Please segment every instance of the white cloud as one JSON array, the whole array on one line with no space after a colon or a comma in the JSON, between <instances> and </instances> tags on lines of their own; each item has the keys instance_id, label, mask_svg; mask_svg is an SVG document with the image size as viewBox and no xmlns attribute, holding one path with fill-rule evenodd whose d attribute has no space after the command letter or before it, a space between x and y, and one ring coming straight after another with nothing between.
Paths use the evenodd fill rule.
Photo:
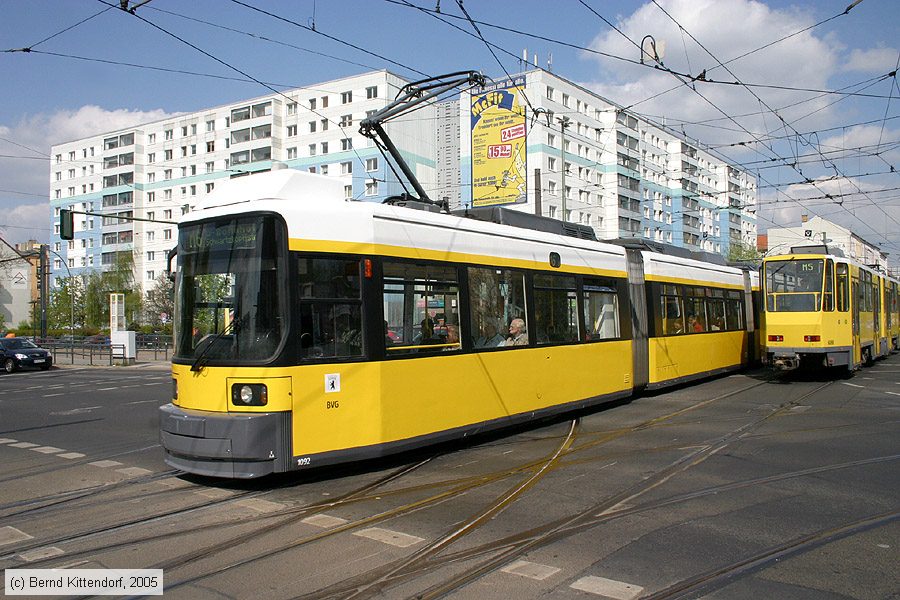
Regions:
<instances>
[{"instance_id":1,"label":"white cloud","mask_svg":"<svg viewBox=\"0 0 900 600\"><path fill-rule=\"evenodd\" d=\"M11 245L32 239L40 241L47 241L50 236L50 212L49 205L45 202L5 205L0 220L0 236Z\"/></svg>"},{"instance_id":2,"label":"white cloud","mask_svg":"<svg viewBox=\"0 0 900 600\"><path fill-rule=\"evenodd\" d=\"M708 79L812 88L825 89L838 61L838 44L815 36L813 31L803 33L729 64L732 75L719 66L716 59L726 61L813 24L812 16L793 8L775 9L753 0L669 0L659 2L681 25L716 57L710 56L654 4L646 4L629 16L621 18L617 26L633 41L652 35L658 44L665 43L666 51L663 61L667 68L697 76L705 69ZM758 98L742 87L696 82L696 89L703 97L695 93L671 74L585 53L598 61L601 71L597 79L584 85L625 106L639 102L635 111L688 121L719 119L715 124L735 131L707 128L695 129L693 133L709 144L749 138L742 128L757 134L779 130L779 120L771 114L759 115L765 110ZM826 105L831 100L820 98L789 109L783 107L811 95L787 90L753 88L753 92L770 107L781 108L780 114L789 121ZM618 33L607 29L590 44L594 49L635 60L639 59L638 49ZM823 122L828 114L827 110L811 119L808 125ZM651 100L644 100L673 87L678 89ZM723 118L723 114L748 116L734 118L740 125Z\"/></svg>"},{"instance_id":3,"label":"white cloud","mask_svg":"<svg viewBox=\"0 0 900 600\"><path fill-rule=\"evenodd\" d=\"M27 158L0 158L0 189L8 191L0 191L0 224L17 225L9 222L13 214L29 215L37 194L49 199L50 163L48 157L51 145L74 140L104 132L130 127L175 116L162 110L145 111L122 109L109 110L93 105L89 105L73 110L62 110L49 114L35 114L22 119L15 123L0 123L0 144L0 154L23 157L40 157L39 160ZM49 227L48 201L38 204L44 211L42 229ZM18 239L17 229L7 229L5 237ZM39 240L45 241L50 237L47 231L40 232Z\"/></svg>"},{"instance_id":4,"label":"white cloud","mask_svg":"<svg viewBox=\"0 0 900 600\"><path fill-rule=\"evenodd\" d=\"M847 72L856 72L876 74L881 74L890 72L896 67L899 50L892 48L881 47L866 50L858 49L853 49L850 53L845 62L841 66L841 70Z\"/></svg>"}]
</instances>

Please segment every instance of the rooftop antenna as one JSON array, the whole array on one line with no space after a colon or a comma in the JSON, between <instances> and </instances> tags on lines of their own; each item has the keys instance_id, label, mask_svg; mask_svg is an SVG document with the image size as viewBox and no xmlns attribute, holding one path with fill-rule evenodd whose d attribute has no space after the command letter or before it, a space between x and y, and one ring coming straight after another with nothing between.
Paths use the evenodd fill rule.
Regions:
<instances>
[{"instance_id":1,"label":"rooftop antenna","mask_svg":"<svg viewBox=\"0 0 900 600\"><path fill-rule=\"evenodd\" d=\"M553 57L552 56L552 52L548 54L547 65L547 69L548 71L552 72L552 61Z\"/></svg>"}]
</instances>

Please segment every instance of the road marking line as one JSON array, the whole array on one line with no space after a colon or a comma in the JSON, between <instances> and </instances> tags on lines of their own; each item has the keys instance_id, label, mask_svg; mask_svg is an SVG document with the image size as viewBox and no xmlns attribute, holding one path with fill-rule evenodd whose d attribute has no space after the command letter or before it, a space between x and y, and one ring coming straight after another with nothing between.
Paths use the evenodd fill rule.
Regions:
<instances>
[{"instance_id":1,"label":"road marking line","mask_svg":"<svg viewBox=\"0 0 900 600\"><path fill-rule=\"evenodd\" d=\"M37 447L40 445L27 442L19 442L17 443L9 444L10 447L21 448L32 448Z\"/></svg>"},{"instance_id":2,"label":"road marking line","mask_svg":"<svg viewBox=\"0 0 900 600\"><path fill-rule=\"evenodd\" d=\"M887 391L886 393L891 395L900 396L900 393Z\"/></svg>"},{"instance_id":3,"label":"road marking line","mask_svg":"<svg viewBox=\"0 0 900 600\"><path fill-rule=\"evenodd\" d=\"M62 549L54 546L49 547L40 548L21 553L18 557L27 562L31 562L61 555L65 553Z\"/></svg>"},{"instance_id":4,"label":"road marking line","mask_svg":"<svg viewBox=\"0 0 900 600\"><path fill-rule=\"evenodd\" d=\"M157 400L147 400L143 401L139 401L129 402L125 403L125 405L134 405L146 403L155 403L160 402Z\"/></svg>"},{"instance_id":5,"label":"road marking line","mask_svg":"<svg viewBox=\"0 0 900 600\"><path fill-rule=\"evenodd\" d=\"M501 569L504 572L541 581L561 571L561 569L554 567L522 560L519 560Z\"/></svg>"},{"instance_id":6,"label":"road marking line","mask_svg":"<svg viewBox=\"0 0 900 600\"><path fill-rule=\"evenodd\" d=\"M60 396L64 395L64 393L58 393L54 394L46 394L41 397L46 398Z\"/></svg>"},{"instance_id":7,"label":"road marking line","mask_svg":"<svg viewBox=\"0 0 900 600\"><path fill-rule=\"evenodd\" d=\"M3 527L0 527L0 546L27 540L33 539L33 536L27 534L11 526L7 526Z\"/></svg>"},{"instance_id":8,"label":"road marking line","mask_svg":"<svg viewBox=\"0 0 900 600\"><path fill-rule=\"evenodd\" d=\"M846 382L840 382L844 385L853 387L858 388L862 388L866 386L858 385Z\"/></svg>"},{"instance_id":9,"label":"road marking line","mask_svg":"<svg viewBox=\"0 0 900 600\"><path fill-rule=\"evenodd\" d=\"M69 453L58 454L55 456L61 457L67 459L72 459L81 458L85 456L85 454L76 452L67 452Z\"/></svg>"},{"instance_id":10,"label":"road marking line","mask_svg":"<svg viewBox=\"0 0 900 600\"><path fill-rule=\"evenodd\" d=\"M636 585L595 576L588 576L580 579L570 585L571 588L597 595L605 596L617 600L632 600L640 596L643 591L642 587Z\"/></svg>"},{"instance_id":11,"label":"road marking line","mask_svg":"<svg viewBox=\"0 0 900 600\"><path fill-rule=\"evenodd\" d=\"M48 446L41 447L31 448L32 451L38 452L46 454L55 454L63 451L62 449L54 447Z\"/></svg>"},{"instance_id":12,"label":"road marking line","mask_svg":"<svg viewBox=\"0 0 900 600\"><path fill-rule=\"evenodd\" d=\"M102 388L98 388L97 391L106 391L119 389L118 385L114 387Z\"/></svg>"},{"instance_id":13,"label":"road marking line","mask_svg":"<svg viewBox=\"0 0 900 600\"><path fill-rule=\"evenodd\" d=\"M127 467L129 468L116 469L116 472L124 474L130 476L140 476L152 473L153 471L147 469L136 467Z\"/></svg>"},{"instance_id":14,"label":"road marking line","mask_svg":"<svg viewBox=\"0 0 900 600\"><path fill-rule=\"evenodd\" d=\"M66 411L61 411L49 413L52 415L55 416L65 416L81 414L89 412L96 409L103 408L102 406L93 406L91 407L86 407L78 408Z\"/></svg>"},{"instance_id":15,"label":"road marking line","mask_svg":"<svg viewBox=\"0 0 900 600\"><path fill-rule=\"evenodd\" d=\"M18 440L13 439L9 438L0 438L0 444L9 444L17 442Z\"/></svg>"},{"instance_id":16,"label":"road marking line","mask_svg":"<svg viewBox=\"0 0 900 600\"><path fill-rule=\"evenodd\" d=\"M236 502L236 504L262 513L276 512L284 509L285 505L278 503L269 501L262 499L248 499L246 500L241 500Z\"/></svg>"},{"instance_id":17,"label":"road marking line","mask_svg":"<svg viewBox=\"0 0 900 600\"><path fill-rule=\"evenodd\" d=\"M105 468L122 465L123 463L111 460L103 460L87 463L90 465L102 468Z\"/></svg>"},{"instance_id":18,"label":"road marking line","mask_svg":"<svg viewBox=\"0 0 900 600\"><path fill-rule=\"evenodd\" d=\"M349 522L345 519L324 514L318 514L306 518L301 521L303 523L326 529L335 527Z\"/></svg>"},{"instance_id":19,"label":"road marking line","mask_svg":"<svg viewBox=\"0 0 900 600\"><path fill-rule=\"evenodd\" d=\"M393 531L391 530L376 527L367 529L354 533L353 535L370 539L394 546L404 548L423 542L424 538Z\"/></svg>"}]
</instances>

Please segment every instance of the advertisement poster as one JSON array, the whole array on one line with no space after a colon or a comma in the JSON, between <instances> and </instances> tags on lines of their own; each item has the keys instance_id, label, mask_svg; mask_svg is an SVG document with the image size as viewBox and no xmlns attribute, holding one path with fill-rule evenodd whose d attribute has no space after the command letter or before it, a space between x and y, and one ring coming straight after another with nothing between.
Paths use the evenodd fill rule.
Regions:
<instances>
[{"instance_id":1,"label":"advertisement poster","mask_svg":"<svg viewBox=\"0 0 900 600\"><path fill-rule=\"evenodd\" d=\"M526 124L524 95L525 79L520 77L490 86L472 95L471 113L472 165L472 207L519 203L527 202L527 185Z\"/></svg>"}]
</instances>

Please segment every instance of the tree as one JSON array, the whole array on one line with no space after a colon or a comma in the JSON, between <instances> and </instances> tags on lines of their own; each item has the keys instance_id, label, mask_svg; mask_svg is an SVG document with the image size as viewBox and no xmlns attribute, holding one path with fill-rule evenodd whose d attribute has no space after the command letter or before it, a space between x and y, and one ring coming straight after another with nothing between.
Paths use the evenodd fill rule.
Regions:
<instances>
[{"instance_id":1,"label":"tree","mask_svg":"<svg viewBox=\"0 0 900 600\"><path fill-rule=\"evenodd\" d=\"M84 285L81 279L77 277L57 278L57 287L51 291L47 308L48 328L53 329L68 329L72 326L73 318L73 305L74 307L74 327L83 327L85 318L84 313Z\"/></svg>"},{"instance_id":2,"label":"tree","mask_svg":"<svg viewBox=\"0 0 900 600\"><path fill-rule=\"evenodd\" d=\"M126 323L131 324L139 320L141 313L142 299L139 287L135 285L133 272L134 260L131 252L118 252L116 256L116 261L112 268L103 272L91 271L86 278L84 296L84 314L85 326L99 328L107 328L109 324L109 294L115 292L125 294L125 305Z\"/></svg>"},{"instance_id":3,"label":"tree","mask_svg":"<svg viewBox=\"0 0 900 600\"><path fill-rule=\"evenodd\" d=\"M148 290L144 299L144 323L156 327L164 325L171 322L173 318L174 308L174 282L170 280L169 276L164 273L157 277L152 287Z\"/></svg>"},{"instance_id":4,"label":"tree","mask_svg":"<svg viewBox=\"0 0 900 600\"><path fill-rule=\"evenodd\" d=\"M761 261L764 255L754 247L738 242L733 242L729 247L727 258L727 262L757 261Z\"/></svg>"}]
</instances>

